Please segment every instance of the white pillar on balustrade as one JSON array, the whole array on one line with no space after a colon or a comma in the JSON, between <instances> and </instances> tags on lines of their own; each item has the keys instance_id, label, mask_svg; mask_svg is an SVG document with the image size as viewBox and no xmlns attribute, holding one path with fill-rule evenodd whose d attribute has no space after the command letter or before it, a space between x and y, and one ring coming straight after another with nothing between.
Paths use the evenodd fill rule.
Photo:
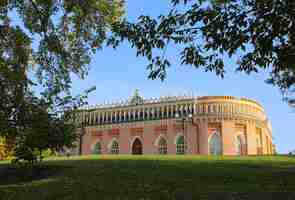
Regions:
<instances>
[{"instance_id":1,"label":"white pillar on balustrade","mask_svg":"<svg viewBox=\"0 0 295 200\"><path fill-rule=\"evenodd\" d=\"M145 119L145 108L142 108L143 118L144 121Z\"/></svg>"},{"instance_id":2,"label":"white pillar on balustrade","mask_svg":"<svg viewBox=\"0 0 295 200\"><path fill-rule=\"evenodd\" d=\"M152 119L156 118L155 117L156 112L154 107L152 108L151 109Z\"/></svg>"},{"instance_id":3,"label":"white pillar on balustrade","mask_svg":"<svg viewBox=\"0 0 295 200\"><path fill-rule=\"evenodd\" d=\"M183 117L183 112L184 108L183 110L183 105L180 105L180 111L181 115L180 113L181 117Z\"/></svg>"},{"instance_id":4,"label":"white pillar on balustrade","mask_svg":"<svg viewBox=\"0 0 295 200\"><path fill-rule=\"evenodd\" d=\"M117 119L118 115L118 111L116 110L115 109L114 118L114 123L117 123L119 121Z\"/></svg>"},{"instance_id":5,"label":"white pillar on balustrade","mask_svg":"<svg viewBox=\"0 0 295 200\"><path fill-rule=\"evenodd\" d=\"M128 112L127 119L127 121L130 121L131 115L131 114L130 110L126 111Z\"/></svg>"}]
</instances>

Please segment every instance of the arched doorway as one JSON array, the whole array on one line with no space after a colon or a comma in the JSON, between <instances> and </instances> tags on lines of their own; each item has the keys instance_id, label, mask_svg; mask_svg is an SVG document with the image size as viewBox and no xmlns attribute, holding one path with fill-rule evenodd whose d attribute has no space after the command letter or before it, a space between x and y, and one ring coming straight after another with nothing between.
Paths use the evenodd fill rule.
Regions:
<instances>
[{"instance_id":1,"label":"arched doorway","mask_svg":"<svg viewBox=\"0 0 295 200\"><path fill-rule=\"evenodd\" d=\"M141 155L142 153L142 143L139 138L136 138L133 143L132 148L132 154L137 155Z\"/></svg>"},{"instance_id":2,"label":"arched doorway","mask_svg":"<svg viewBox=\"0 0 295 200\"><path fill-rule=\"evenodd\" d=\"M243 140L241 135L238 135L236 138L236 154L239 155L243 155Z\"/></svg>"},{"instance_id":3,"label":"arched doorway","mask_svg":"<svg viewBox=\"0 0 295 200\"><path fill-rule=\"evenodd\" d=\"M215 132L211 137L209 141L209 151L210 155L222 155L222 149L221 138L219 134Z\"/></svg>"}]
</instances>

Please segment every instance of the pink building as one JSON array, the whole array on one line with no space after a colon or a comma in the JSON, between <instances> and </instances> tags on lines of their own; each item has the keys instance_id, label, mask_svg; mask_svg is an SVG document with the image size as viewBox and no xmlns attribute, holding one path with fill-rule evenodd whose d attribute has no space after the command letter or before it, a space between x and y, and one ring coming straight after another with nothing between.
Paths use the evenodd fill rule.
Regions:
<instances>
[{"instance_id":1,"label":"pink building","mask_svg":"<svg viewBox=\"0 0 295 200\"><path fill-rule=\"evenodd\" d=\"M81 154L179 154L224 155L250 155L273 154L274 150L271 127L263 108L260 104L255 101L243 98L237 98L229 96L213 96L195 97L191 96L163 97L156 99L144 99L138 95L137 91L127 102L108 105L102 105L81 110L77 115L78 122L83 125L80 130L83 134L81 141Z\"/></svg>"}]
</instances>

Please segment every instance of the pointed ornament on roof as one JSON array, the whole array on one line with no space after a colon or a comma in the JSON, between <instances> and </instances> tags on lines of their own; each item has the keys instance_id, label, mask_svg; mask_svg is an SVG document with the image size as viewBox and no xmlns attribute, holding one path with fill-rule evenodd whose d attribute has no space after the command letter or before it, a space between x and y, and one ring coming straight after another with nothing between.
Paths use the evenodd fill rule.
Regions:
<instances>
[{"instance_id":1,"label":"pointed ornament on roof","mask_svg":"<svg viewBox=\"0 0 295 200\"><path fill-rule=\"evenodd\" d=\"M144 100L139 94L139 89L135 89L135 90L132 97L131 97L129 101L130 103L131 104L138 105L143 103L144 101Z\"/></svg>"}]
</instances>

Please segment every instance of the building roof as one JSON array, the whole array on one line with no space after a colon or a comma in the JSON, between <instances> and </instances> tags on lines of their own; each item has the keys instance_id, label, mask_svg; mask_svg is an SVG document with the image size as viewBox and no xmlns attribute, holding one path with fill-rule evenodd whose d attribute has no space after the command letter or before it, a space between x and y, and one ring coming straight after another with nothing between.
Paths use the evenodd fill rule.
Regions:
<instances>
[{"instance_id":1,"label":"building roof","mask_svg":"<svg viewBox=\"0 0 295 200\"><path fill-rule=\"evenodd\" d=\"M151 97L153 98L143 98L139 93L139 89L135 89L135 90L132 96L130 96L127 100L123 100L115 102L106 103L87 106L82 107L80 110L88 110L107 109L123 107L128 107L151 104L171 103L173 102L194 101L201 103L205 102L226 101L234 101L239 103L250 104L255 106L260 109L264 112L264 110L261 104L254 100L246 98L240 98L232 96L195 96L191 95L173 96L162 96L157 98Z\"/></svg>"}]
</instances>

